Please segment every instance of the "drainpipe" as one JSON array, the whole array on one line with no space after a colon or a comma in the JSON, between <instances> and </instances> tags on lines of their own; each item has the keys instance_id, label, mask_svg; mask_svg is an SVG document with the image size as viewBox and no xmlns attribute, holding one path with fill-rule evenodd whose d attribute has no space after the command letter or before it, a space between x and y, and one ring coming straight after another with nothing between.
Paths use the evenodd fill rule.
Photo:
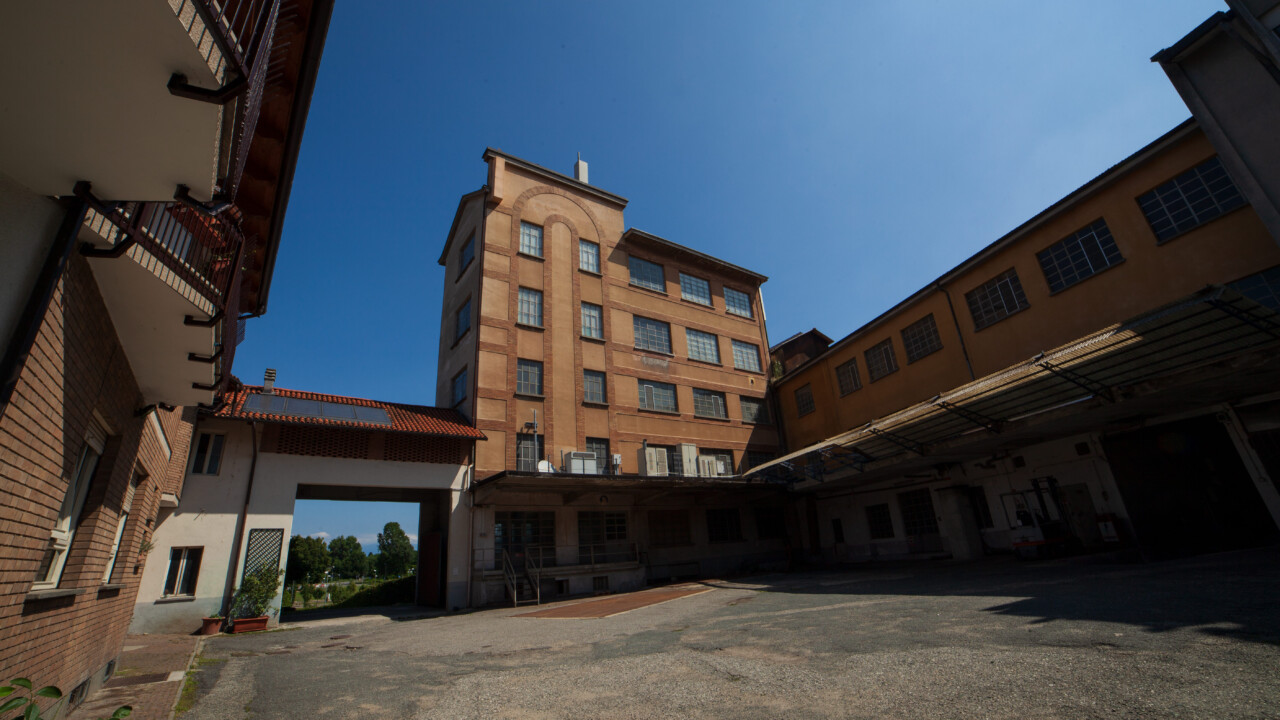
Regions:
<instances>
[{"instance_id":1,"label":"drainpipe","mask_svg":"<svg viewBox=\"0 0 1280 720\"><path fill-rule=\"evenodd\" d=\"M258 447L255 421L248 421L251 435L252 450L250 470L246 488L242 510L238 516L230 568L224 588L224 595L221 613L225 622L229 620L229 616L236 578L239 570L239 562L243 539L254 481L258 456Z\"/></svg>"},{"instance_id":2,"label":"drainpipe","mask_svg":"<svg viewBox=\"0 0 1280 720\"><path fill-rule=\"evenodd\" d=\"M472 506L468 508L468 537L467 541L468 551L465 570L466 588L466 608L470 609L472 605L472 591L474 567L474 518L475 510L473 489L476 448L476 441L473 440L471 457L464 483L464 497L471 497Z\"/></svg>"},{"instance_id":3,"label":"drainpipe","mask_svg":"<svg viewBox=\"0 0 1280 720\"><path fill-rule=\"evenodd\" d=\"M940 283L936 283L935 286L946 298L955 329L961 345L962 351L971 380L976 380L976 376L972 365L965 341L951 297L946 288Z\"/></svg>"}]
</instances>

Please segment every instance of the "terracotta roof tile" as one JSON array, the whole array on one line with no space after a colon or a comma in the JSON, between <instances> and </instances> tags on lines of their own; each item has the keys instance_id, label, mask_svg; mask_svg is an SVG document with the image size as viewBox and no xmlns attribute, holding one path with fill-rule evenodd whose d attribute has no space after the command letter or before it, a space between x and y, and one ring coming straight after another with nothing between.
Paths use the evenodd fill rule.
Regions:
<instances>
[{"instance_id":1,"label":"terracotta roof tile","mask_svg":"<svg viewBox=\"0 0 1280 720\"><path fill-rule=\"evenodd\" d=\"M277 396L385 409L391 421L391 425L358 421L319 417L282 415L243 410L245 400L252 395L262 395L262 386L243 386L240 390L227 394L227 402L213 415L224 418L255 420L267 422L376 430L468 439L485 439L484 434L473 426L462 414L453 409L377 401L366 399L287 389L276 387L273 392Z\"/></svg>"}]
</instances>

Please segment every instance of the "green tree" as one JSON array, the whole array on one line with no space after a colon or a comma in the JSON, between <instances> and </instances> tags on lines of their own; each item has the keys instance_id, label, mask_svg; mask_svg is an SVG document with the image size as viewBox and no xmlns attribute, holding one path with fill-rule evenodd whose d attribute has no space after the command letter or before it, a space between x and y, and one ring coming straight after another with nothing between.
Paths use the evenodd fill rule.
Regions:
<instances>
[{"instance_id":1,"label":"green tree","mask_svg":"<svg viewBox=\"0 0 1280 720\"><path fill-rule=\"evenodd\" d=\"M396 522L389 522L384 527L384 531L378 535L379 561L378 573L380 577L395 577L407 573L413 566L413 560L415 552L407 535Z\"/></svg>"},{"instance_id":2,"label":"green tree","mask_svg":"<svg viewBox=\"0 0 1280 720\"><path fill-rule=\"evenodd\" d=\"M349 579L365 576L367 567L367 556L357 540L354 536L339 536L330 541L328 549L332 563L334 577Z\"/></svg>"},{"instance_id":3,"label":"green tree","mask_svg":"<svg viewBox=\"0 0 1280 720\"><path fill-rule=\"evenodd\" d=\"M294 535L290 541L285 582L291 584L320 582L330 567L330 557L324 539Z\"/></svg>"}]
</instances>

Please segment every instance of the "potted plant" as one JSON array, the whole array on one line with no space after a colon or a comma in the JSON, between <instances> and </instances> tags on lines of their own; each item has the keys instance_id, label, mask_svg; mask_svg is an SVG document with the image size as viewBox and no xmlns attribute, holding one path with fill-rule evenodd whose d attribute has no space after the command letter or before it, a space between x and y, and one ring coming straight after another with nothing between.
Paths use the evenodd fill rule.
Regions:
<instances>
[{"instance_id":1,"label":"potted plant","mask_svg":"<svg viewBox=\"0 0 1280 720\"><path fill-rule=\"evenodd\" d=\"M199 635L214 635L219 633L224 621L223 615L216 614L202 618L202 624Z\"/></svg>"},{"instance_id":2,"label":"potted plant","mask_svg":"<svg viewBox=\"0 0 1280 720\"><path fill-rule=\"evenodd\" d=\"M144 537L139 546L137 564L138 568L145 566L146 559L150 551L154 550L154 543L148 538Z\"/></svg>"},{"instance_id":3,"label":"potted plant","mask_svg":"<svg viewBox=\"0 0 1280 720\"><path fill-rule=\"evenodd\" d=\"M234 592L230 614L233 619L232 633L247 632L266 629L272 602L280 586L281 571L271 566L263 566L245 576L240 587Z\"/></svg>"}]
</instances>

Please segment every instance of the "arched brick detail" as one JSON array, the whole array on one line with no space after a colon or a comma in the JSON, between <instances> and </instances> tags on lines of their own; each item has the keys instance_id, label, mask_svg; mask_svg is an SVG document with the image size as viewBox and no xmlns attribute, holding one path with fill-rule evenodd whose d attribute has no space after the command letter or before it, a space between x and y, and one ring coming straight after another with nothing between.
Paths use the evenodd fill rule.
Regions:
<instances>
[{"instance_id":1,"label":"arched brick detail","mask_svg":"<svg viewBox=\"0 0 1280 720\"><path fill-rule=\"evenodd\" d=\"M553 194L562 197L578 206L592 223L596 240L599 241L601 237L601 227L599 221L583 201L564 190L550 185L540 185L525 190L514 202L512 206L513 221L512 226L512 239L518 243L519 233L519 225L524 207L531 198L544 194ZM572 230L573 225L568 223Z\"/></svg>"}]
</instances>

